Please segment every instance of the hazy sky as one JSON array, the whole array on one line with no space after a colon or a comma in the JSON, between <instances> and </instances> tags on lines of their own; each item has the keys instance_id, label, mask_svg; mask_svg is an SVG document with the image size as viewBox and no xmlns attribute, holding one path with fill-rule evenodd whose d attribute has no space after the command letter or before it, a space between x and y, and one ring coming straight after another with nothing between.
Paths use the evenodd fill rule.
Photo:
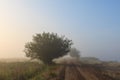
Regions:
<instances>
[{"instance_id":1,"label":"hazy sky","mask_svg":"<svg viewBox=\"0 0 120 80\"><path fill-rule=\"evenodd\" d=\"M31 41L32 37L35 33L40 33L44 31L49 32L55 32L61 35L64 35L70 39L72 39L74 43L74 46L81 51L81 55L84 56L90 56L97 57L101 59L112 60L120 60L120 0L0 0L0 58L17 57L24 57L25 55L23 51L24 47L24 44L29 41Z\"/></svg>"}]
</instances>

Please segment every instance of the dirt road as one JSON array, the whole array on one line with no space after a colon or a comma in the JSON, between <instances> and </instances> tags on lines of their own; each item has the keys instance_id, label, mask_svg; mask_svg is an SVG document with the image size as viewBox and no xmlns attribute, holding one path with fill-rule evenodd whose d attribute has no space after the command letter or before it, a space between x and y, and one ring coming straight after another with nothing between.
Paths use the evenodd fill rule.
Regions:
<instances>
[{"instance_id":1,"label":"dirt road","mask_svg":"<svg viewBox=\"0 0 120 80\"><path fill-rule=\"evenodd\" d=\"M81 65L76 63L70 62L71 63L67 63L62 66L60 70L59 77L60 78L56 80L120 80L120 79L116 79L108 74L104 74L107 73L98 66L82 65L84 64Z\"/></svg>"}]
</instances>

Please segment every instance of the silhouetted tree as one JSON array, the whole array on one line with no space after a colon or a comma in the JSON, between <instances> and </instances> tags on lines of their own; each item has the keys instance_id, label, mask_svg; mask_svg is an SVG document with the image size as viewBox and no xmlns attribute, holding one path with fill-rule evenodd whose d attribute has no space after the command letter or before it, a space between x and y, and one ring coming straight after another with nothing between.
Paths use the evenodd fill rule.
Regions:
<instances>
[{"instance_id":1,"label":"silhouetted tree","mask_svg":"<svg viewBox=\"0 0 120 80\"><path fill-rule=\"evenodd\" d=\"M72 41L68 39L63 36L60 37L56 34L58 33L47 33L43 32L42 34L35 34L37 35L33 36L33 38L32 42L29 42L25 44L25 48L24 52L26 53L26 56L31 58L32 59L37 59L41 60L45 63L47 64L51 64L53 59L56 58L60 57L68 53L70 50L72 43Z\"/></svg>"}]
</instances>

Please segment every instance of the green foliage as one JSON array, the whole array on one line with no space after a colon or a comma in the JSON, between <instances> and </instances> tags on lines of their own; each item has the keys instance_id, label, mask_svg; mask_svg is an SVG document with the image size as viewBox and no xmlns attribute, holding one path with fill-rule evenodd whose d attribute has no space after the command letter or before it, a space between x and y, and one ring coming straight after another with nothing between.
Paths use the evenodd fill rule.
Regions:
<instances>
[{"instance_id":1,"label":"green foliage","mask_svg":"<svg viewBox=\"0 0 120 80\"><path fill-rule=\"evenodd\" d=\"M34 76L33 78L29 79L30 80L49 80L53 78L57 77L57 74L53 71L59 67L59 65L44 65L44 66L40 73L39 74Z\"/></svg>"},{"instance_id":2,"label":"green foliage","mask_svg":"<svg viewBox=\"0 0 120 80\"><path fill-rule=\"evenodd\" d=\"M41 60L45 63L47 64L51 64L53 59L56 58L60 57L68 53L70 50L72 43L72 41L64 37L65 36L60 37L55 33L47 33L43 32L42 34L35 34L37 35L33 36L33 38L32 42L30 42L26 43L24 52L26 53L26 56L31 58L32 59L37 59Z\"/></svg>"},{"instance_id":3,"label":"green foliage","mask_svg":"<svg viewBox=\"0 0 120 80\"><path fill-rule=\"evenodd\" d=\"M38 75L33 78L28 80L47 80L40 75Z\"/></svg>"},{"instance_id":4,"label":"green foliage","mask_svg":"<svg viewBox=\"0 0 120 80\"><path fill-rule=\"evenodd\" d=\"M13 62L11 63L0 63L0 80L47 80L47 77L52 77L52 78L57 76L54 72L50 72L53 70L57 68L59 66L55 65L49 65L51 66L39 64L36 62ZM48 73L50 74L47 74ZM44 76L45 75L47 76Z\"/></svg>"},{"instance_id":5,"label":"green foliage","mask_svg":"<svg viewBox=\"0 0 120 80\"><path fill-rule=\"evenodd\" d=\"M16 62L12 63L0 63L0 80L28 80L41 73L41 72L44 68L44 66L40 64L33 62Z\"/></svg>"},{"instance_id":6,"label":"green foliage","mask_svg":"<svg viewBox=\"0 0 120 80\"><path fill-rule=\"evenodd\" d=\"M55 72L51 72L50 71L49 76L53 78L58 76L57 75Z\"/></svg>"}]
</instances>

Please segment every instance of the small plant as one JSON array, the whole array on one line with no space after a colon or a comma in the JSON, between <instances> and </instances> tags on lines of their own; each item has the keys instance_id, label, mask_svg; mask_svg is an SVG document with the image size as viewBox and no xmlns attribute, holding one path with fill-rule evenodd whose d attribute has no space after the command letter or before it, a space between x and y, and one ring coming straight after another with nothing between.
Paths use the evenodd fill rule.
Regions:
<instances>
[{"instance_id":1,"label":"small plant","mask_svg":"<svg viewBox=\"0 0 120 80\"><path fill-rule=\"evenodd\" d=\"M57 77L57 74L54 72L50 72L49 75L51 78Z\"/></svg>"},{"instance_id":2,"label":"small plant","mask_svg":"<svg viewBox=\"0 0 120 80\"><path fill-rule=\"evenodd\" d=\"M29 80L45 80L42 76L38 75L33 78Z\"/></svg>"}]
</instances>

